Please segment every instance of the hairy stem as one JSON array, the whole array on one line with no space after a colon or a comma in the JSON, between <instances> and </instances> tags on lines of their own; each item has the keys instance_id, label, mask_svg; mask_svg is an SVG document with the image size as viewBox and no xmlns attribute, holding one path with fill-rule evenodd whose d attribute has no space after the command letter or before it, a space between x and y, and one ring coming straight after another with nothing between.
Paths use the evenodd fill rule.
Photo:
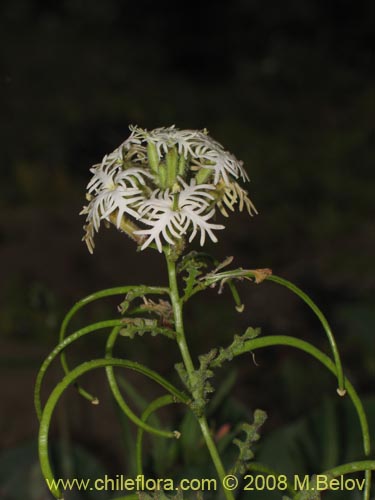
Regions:
<instances>
[{"instance_id":1,"label":"hairy stem","mask_svg":"<svg viewBox=\"0 0 375 500\"><path fill-rule=\"evenodd\" d=\"M182 300L179 293L176 274L176 266L175 261L170 258L167 252L165 252L167 262L170 288L170 295L174 312L175 324L176 338L185 367L187 373L190 380L192 379L195 369L191 358L184 331L182 311ZM210 432L206 417L204 416L197 417L205 441L220 480L222 484L226 473L222 463L215 444ZM226 500L234 500L234 497L231 491L224 490L224 493Z\"/></svg>"}]
</instances>

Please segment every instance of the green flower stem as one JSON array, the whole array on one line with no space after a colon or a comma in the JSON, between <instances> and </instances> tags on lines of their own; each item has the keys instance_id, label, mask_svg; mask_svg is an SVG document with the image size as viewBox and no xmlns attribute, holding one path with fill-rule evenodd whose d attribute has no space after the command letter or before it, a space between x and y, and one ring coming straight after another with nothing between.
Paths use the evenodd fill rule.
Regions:
<instances>
[{"instance_id":1,"label":"green flower stem","mask_svg":"<svg viewBox=\"0 0 375 500\"><path fill-rule=\"evenodd\" d=\"M302 340L291 336L277 335L271 335L273 336L260 337L244 342L243 346L234 354L237 356L260 348L279 345L291 346L307 353L322 363L330 371L335 375L337 374L337 368L331 359L324 353L308 342ZM367 457L371 452L371 448L369 430L367 419L362 403L357 393L349 380L345 377L345 383L347 387L348 393L356 409L360 423L363 437L363 443L364 451ZM211 366L215 368L215 362L214 360Z\"/></svg>"},{"instance_id":2,"label":"green flower stem","mask_svg":"<svg viewBox=\"0 0 375 500\"><path fill-rule=\"evenodd\" d=\"M68 325L75 314L83 307L99 299L112 296L121 295L131 292L141 295L146 294L156 294L161 295L170 293L168 289L164 287L147 286L141 285L139 286L125 286L112 288L99 291L89 295L77 302L67 313L62 323L59 334L59 342L61 343L64 339ZM80 386L76 386L80 395L94 404L97 402L97 398ZM65 373L69 373L70 370L67 362L65 353L62 353L61 358L61 363Z\"/></svg>"},{"instance_id":3,"label":"green flower stem","mask_svg":"<svg viewBox=\"0 0 375 500\"><path fill-rule=\"evenodd\" d=\"M103 330L112 327L116 332L116 338L119 331L124 325L123 320L107 320L90 325L65 338L51 353L46 359L42 365L38 373L35 385L34 394L34 403L39 420L40 420L42 412L40 392L41 392L41 387L46 371L56 356L72 343L81 337L90 333L101 329ZM143 423L130 409L123 399L113 375L113 368L110 377L110 386L114 393L116 399L123 411L127 414L128 418L138 425L144 426L145 431L169 438L177 436L176 431L168 433L143 424ZM110 352L112 353L113 342L110 348Z\"/></svg>"},{"instance_id":4,"label":"green flower stem","mask_svg":"<svg viewBox=\"0 0 375 500\"><path fill-rule=\"evenodd\" d=\"M142 414L141 418L142 422L146 423L148 419L154 412L163 407L176 402L175 398L169 394L160 397L151 402ZM144 431L142 427L138 427L136 442L136 457L137 475L143 475L142 456L142 447L143 437Z\"/></svg>"},{"instance_id":5,"label":"green flower stem","mask_svg":"<svg viewBox=\"0 0 375 500\"><path fill-rule=\"evenodd\" d=\"M249 462L247 466L249 471L251 472L252 471L262 473L265 475L270 475L276 478L283 475L266 466L260 463L251 461L252 462ZM287 489L293 496L296 493L289 481L287 481Z\"/></svg>"},{"instance_id":6,"label":"green flower stem","mask_svg":"<svg viewBox=\"0 0 375 500\"><path fill-rule=\"evenodd\" d=\"M340 356L335 339L327 319L321 310L309 296L298 287L289 281L277 276L270 275L267 279L283 286L287 288L300 297L313 311L319 320L325 331L330 344L335 363L337 369L338 385L338 393L341 397L345 395L345 380Z\"/></svg>"},{"instance_id":7,"label":"green flower stem","mask_svg":"<svg viewBox=\"0 0 375 500\"><path fill-rule=\"evenodd\" d=\"M48 436L51 419L55 408L64 391L82 375L97 368L104 368L110 366L130 369L143 374L156 382L163 387L179 401L187 404L189 400L184 394L179 391L171 384L157 373L138 363L126 360L112 358L107 359L97 359L83 363L68 373L55 387L48 399L43 411L40 423L39 434L39 458L43 475L46 481L52 482L54 478L49 458L48 447ZM51 488L51 492L56 498L61 499L62 495L61 491L57 488Z\"/></svg>"},{"instance_id":8,"label":"green flower stem","mask_svg":"<svg viewBox=\"0 0 375 500\"><path fill-rule=\"evenodd\" d=\"M337 370L338 387L337 391L340 396L345 396L345 386L343 370L341 360L335 339L329 324L323 313L310 297L298 287L292 283L278 276L272 274L264 277L265 280L272 281L287 288L301 298L312 310L319 320L324 329L331 347ZM208 285L224 279L233 278L245 278L243 277L257 278L256 272L240 269L236 270L223 272L206 277L205 281Z\"/></svg>"},{"instance_id":9,"label":"green flower stem","mask_svg":"<svg viewBox=\"0 0 375 500\"><path fill-rule=\"evenodd\" d=\"M45 373L52 362L65 348L80 338L92 332L118 326L122 326L125 327L126 325L122 319L117 319L115 320L109 320L103 321L89 325L75 332L69 336L64 338L64 339L48 356L43 363L38 373L35 385L34 394L34 402L37 415L38 415L39 420L41 415L41 396L40 398L41 387L45 374ZM162 328L156 328L153 330L158 333L167 335L167 330ZM138 325L137 330L138 332L144 330L149 331L150 327L148 326L143 327ZM98 404L99 400L95 398L90 402L93 404Z\"/></svg>"},{"instance_id":10,"label":"green flower stem","mask_svg":"<svg viewBox=\"0 0 375 500\"><path fill-rule=\"evenodd\" d=\"M127 404L124 399L117 383L113 368L112 366L107 366L106 371L108 382L113 395L120 408L127 417L137 426L143 430L152 434L167 438L179 438L181 434L177 431L164 431L147 424L134 413ZM113 347L120 331L121 327L116 326L112 331L108 338L106 346L106 358L111 359L112 357Z\"/></svg>"},{"instance_id":11,"label":"green flower stem","mask_svg":"<svg viewBox=\"0 0 375 500\"><path fill-rule=\"evenodd\" d=\"M43 380L46 372L53 360L68 346L80 338L90 333L100 330L111 328L118 326L124 326L122 320L117 319L115 320L108 320L95 323L87 326L78 330L69 336L64 338L53 350L44 361L37 375L34 392L34 402L37 415L39 420L40 420L42 412L40 392ZM93 400L92 403L97 403L99 400Z\"/></svg>"},{"instance_id":12,"label":"green flower stem","mask_svg":"<svg viewBox=\"0 0 375 500\"><path fill-rule=\"evenodd\" d=\"M260 348L278 345L284 345L293 347L308 353L319 361L330 371L337 376L337 367L327 355L309 343L298 338L287 336L270 336L258 338L245 342L243 346L239 351L235 353L236 356L242 354L253 351ZM371 443L368 423L365 411L362 403L357 393L349 380L345 377L345 384L349 396L352 401L358 416L362 433L363 445L365 456L371 455ZM371 478L371 471L366 471L366 484L364 494L364 499L369 500L370 496ZM215 362L213 362L211 367L215 367Z\"/></svg>"},{"instance_id":13,"label":"green flower stem","mask_svg":"<svg viewBox=\"0 0 375 500\"><path fill-rule=\"evenodd\" d=\"M189 378L192 379L195 371L194 367L186 341L184 330L182 314L182 299L180 298L176 275L176 262L170 258L167 250L165 253L167 262L169 279L171 301L174 313L176 337L183 361ZM197 417L204 438L208 449L220 480L222 482L226 474L215 444L210 432L208 424L205 416ZM231 491L224 490L224 493L227 500L234 500L234 497Z\"/></svg>"},{"instance_id":14,"label":"green flower stem","mask_svg":"<svg viewBox=\"0 0 375 500\"><path fill-rule=\"evenodd\" d=\"M375 460L369 460L363 461L353 462L341 465L331 469L322 474L327 475L334 477L338 477L347 474L358 472L365 472L365 479L364 500L370 500L371 476L371 471L374 470L375 472Z\"/></svg>"}]
</instances>

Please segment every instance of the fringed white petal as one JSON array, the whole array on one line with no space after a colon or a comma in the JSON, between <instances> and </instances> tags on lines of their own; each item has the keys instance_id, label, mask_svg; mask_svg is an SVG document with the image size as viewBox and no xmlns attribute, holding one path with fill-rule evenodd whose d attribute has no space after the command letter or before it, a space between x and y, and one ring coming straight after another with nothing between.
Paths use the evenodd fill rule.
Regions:
<instances>
[{"instance_id":1,"label":"fringed white petal","mask_svg":"<svg viewBox=\"0 0 375 500\"><path fill-rule=\"evenodd\" d=\"M214 242L218 241L215 232L225 227L212 222L217 208L226 218L237 206L241 212L246 207L250 215L257 213L246 191L237 183L237 179L248 180L243 164L208 135L207 130L179 130L174 126L149 130L135 126L130 128L131 134L122 144L111 153L105 156L100 164L95 165L90 169L93 175L87 187L89 203L81 213L86 215L85 240L90 251L94 248L94 235L99 229L102 220L108 220L112 214L116 212L116 220L111 219L119 229L124 217L130 217L144 226L133 233L146 237L142 241L142 250L153 243L161 253L165 244L172 245L185 236L191 241L198 235L203 246L207 237Z\"/></svg>"},{"instance_id":2,"label":"fringed white petal","mask_svg":"<svg viewBox=\"0 0 375 500\"><path fill-rule=\"evenodd\" d=\"M154 242L161 253L163 244L161 238L162 236L165 243L174 244L179 239L185 235L187 231L191 228L192 232L188 241L192 241L197 234L200 233L200 245L204 245L206 233L214 243L217 239L212 230L217 230L224 229L224 226L208 222L215 214L215 209L213 208L207 212L208 208L213 197L208 191L215 189L212 185L197 185L193 182L189 185L183 183L185 187L178 194L177 207L175 207L176 202L175 195L168 190L164 191L156 190L149 199L142 202L139 207L139 221L150 227L147 229L136 231L137 235L149 236L142 246L142 250Z\"/></svg>"}]
</instances>

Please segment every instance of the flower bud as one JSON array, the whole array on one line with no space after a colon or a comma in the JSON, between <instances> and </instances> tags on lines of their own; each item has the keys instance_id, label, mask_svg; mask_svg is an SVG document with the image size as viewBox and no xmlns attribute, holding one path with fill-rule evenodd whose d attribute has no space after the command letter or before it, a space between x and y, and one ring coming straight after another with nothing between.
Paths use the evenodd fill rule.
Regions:
<instances>
[{"instance_id":1,"label":"flower bud","mask_svg":"<svg viewBox=\"0 0 375 500\"><path fill-rule=\"evenodd\" d=\"M165 164L160 164L158 170L159 184L162 189L165 189L167 186L167 169Z\"/></svg>"},{"instance_id":2,"label":"flower bud","mask_svg":"<svg viewBox=\"0 0 375 500\"><path fill-rule=\"evenodd\" d=\"M196 179L197 184L202 184L206 182L211 174L213 173L212 169L206 168L201 168L197 173L195 177Z\"/></svg>"},{"instance_id":3,"label":"flower bud","mask_svg":"<svg viewBox=\"0 0 375 500\"><path fill-rule=\"evenodd\" d=\"M148 142L147 147L147 153L149 164L153 172L157 174L158 172L159 161L159 157L156 146L152 142Z\"/></svg>"},{"instance_id":4,"label":"flower bud","mask_svg":"<svg viewBox=\"0 0 375 500\"><path fill-rule=\"evenodd\" d=\"M182 153L179 158L178 167L178 175L180 176L184 176L186 165L185 157Z\"/></svg>"}]
</instances>

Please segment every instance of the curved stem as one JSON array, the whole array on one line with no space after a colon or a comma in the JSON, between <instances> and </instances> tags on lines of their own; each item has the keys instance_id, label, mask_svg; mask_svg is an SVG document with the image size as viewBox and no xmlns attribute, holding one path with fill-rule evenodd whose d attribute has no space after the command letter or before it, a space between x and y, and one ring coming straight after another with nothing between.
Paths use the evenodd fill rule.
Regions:
<instances>
[{"instance_id":1,"label":"curved stem","mask_svg":"<svg viewBox=\"0 0 375 500\"><path fill-rule=\"evenodd\" d=\"M318 318L326 334L329 341L337 370L338 387L337 391L340 396L344 396L346 392L345 389L344 377L341 359L333 333L327 320L323 313L311 298L297 286L285 279L275 275L271 274L264 277L265 280L272 281L287 288L302 299L310 308ZM245 277L256 278L256 273L253 271L240 269L232 271L228 271L205 277L205 282L209 285L224 279L233 278L243 278Z\"/></svg>"},{"instance_id":2,"label":"curved stem","mask_svg":"<svg viewBox=\"0 0 375 500\"><path fill-rule=\"evenodd\" d=\"M338 393L341 397L345 395L345 386L344 377L341 359L333 333L327 319L321 310L309 296L298 287L289 281L280 277L273 275L271 275L266 278L287 288L300 297L312 310L319 320L325 331L330 344L335 363L337 369L338 385Z\"/></svg>"},{"instance_id":3,"label":"curved stem","mask_svg":"<svg viewBox=\"0 0 375 500\"><path fill-rule=\"evenodd\" d=\"M37 375L34 392L34 404L38 418L40 421L42 410L40 393L44 376L48 368L55 358L68 346L80 338L92 332L123 325L122 320L117 319L115 320L108 320L95 323L87 326L78 330L69 336L64 338L53 350L44 361ZM99 403L96 398L92 403Z\"/></svg>"},{"instance_id":4,"label":"curved stem","mask_svg":"<svg viewBox=\"0 0 375 500\"><path fill-rule=\"evenodd\" d=\"M168 294L169 292L168 288L164 287L146 286L141 285L139 286L128 286L116 287L99 291L89 295L77 302L68 312L64 318L63 322L62 322L59 334L59 342L61 343L64 339L68 325L75 314L83 307L99 299L107 297L126 294L131 292L137 295L150 294ZM77 386L78 392L86 399L93 403L98 399L80 386ZM65 352L61 356L61 362L63 369L66 374L69 373L70 369L66 359Z\"/></svg>"},{"instance_id":5,"label":"curved stem","mask_svg":"<svg viewBox=\"0 0 375 500\"><path fill-rule=\"evenodd\" d=\"M48 436L51 419L57 403L64 392L74 381L84 374L95 369L111 366L130 369L141 373L153 380L163 387L169 392L178 400L184 403L188 403L188 398L157 373L138 363L126 360L112 358L107 359L98 359L83 363L67 374L56 386L49 397L43 411L40 423L38 443L39 443L39 458L43 475L45 479L49 481L49 484L53 484L54 477L49 459L48 446ZM62 498L61 491L52 485L51 492L56 498Z\"/></svg>"},{"instance_id":6,"label":"curved stem","mask_svg":"<svg viewBox=\"0 0 375 500\"><path fill-rule=\"evenodd\" d=\"M154 412L163 407L176 402L172 395L164 395L154 400L145 410L142 414L141 418L142 422L146 423L148 419ZM142 446L144 430L140 425L137 432L136 445L136 459L137 475L143 475L142 456Z\"/></svg>"},{"instance_id":7,"label":"curved stem","mask_svg":"<svg viewBox=\"0 0 375 500\"><path fill-rule=\"evenodd\" d=\"M245 342L242 347L234 354L235 356L256 350L260 348L278 345L284 345L294 347L311 355L319 361L335 375L337 375L337 368L332 360L324 353L309 343L297 338L288 336L276 335L266 337L253 339ZM359 420L362 433L363 445L365 456L371 455L371 443L368 423L365 411L362 403L357 393L349 380L345 376L345 386L356 410ZM371 471L366 471L366 485L364 495L364 500L369 500L370 496L371 476ZM215 367L215 362L210 366Z\"/></svg>"},{"instance_id":8,"label":"curved stem","mask_svg":"<svg viewBox=\"0 0 375 500\"><path fill-rule=\"evenodd\" d=\"M106 371L108 382L113 395L120 408L127 417L137 426L147 432L166 438L179 438L180 434L178 431L164 431L147 424L134 413L127 404L124 399L118 386L114 373L113 366L107 366ZM115 327L112 331L108 338L106 346L106 358L108 359L112 358L113 347L118 336L121 327Z\"/></svg>"},{"instance_id":9,"label":"curved stem","mask_svg":"<svg viewBox=\"0 0 375 500\"><path fill-rule=\"evenodd\" d=\"M374 470L375 472L375 460L369 460L363 461L353 462L341 465L324 472L323 475L334 477L338 477L347 474L358 472L365 472L365 477L364 500L370 500L371 476L371 471Z\"/></svg>"},{"instance_id":10,"label":"curved stem","mask_svg":"<svg viewBox=\"0 0 375 500\"><path fill-rule=\"evenodd\" d=\"M165 251L165 253L168 269L171 301L174 313L176 337L177 341L189 379L192 380L195 371L186 340L184 330L182 314L182 299L180 298L176 275L176 266L175 261L168 256L168 251ZM225 471L215 444L210 432L206 417L204 416L197 417L205 441L218 475L222 484L225 476ZM234 500L233 492L224 489L224 495L227 500Z\"/></svg>"}]
</instances>

